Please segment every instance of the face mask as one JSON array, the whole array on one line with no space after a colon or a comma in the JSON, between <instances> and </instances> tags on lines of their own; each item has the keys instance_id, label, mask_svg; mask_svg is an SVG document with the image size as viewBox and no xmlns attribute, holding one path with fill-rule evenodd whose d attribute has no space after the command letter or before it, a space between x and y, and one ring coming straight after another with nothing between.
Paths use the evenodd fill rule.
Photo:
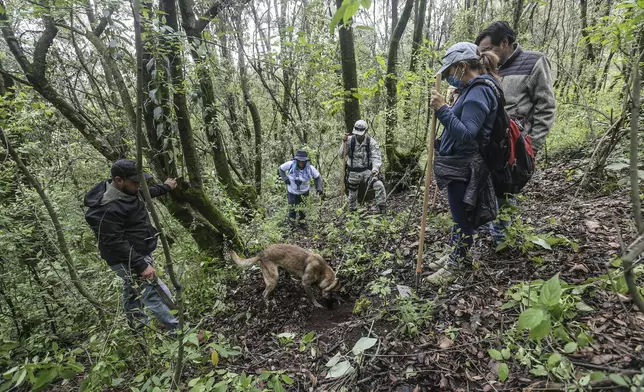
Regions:
<instances>
[{"instance_id":1,"label":"face mask","mask_svg":"<svg viewBox=\"0 0 644 392\"><path fill-rule=\"evenodd\" d=\"M450 85L458 89L460 89L462 82L461 80L464 75L465 72L465 68L462 68L462 70L460 73L460 77L457 78L455 75L452 75L448 76L447 81Z\"/></svg>"},{"instance_id":2,"label":"face mask","mask_svg":"<svg viewBox=\"0 0 644 392\"><path fill-rule=\"evenodd\" d=\"M460 80L456 79L456 77L452 75L449 75L447 79L448 84L456 88L459 88L460 84Z\"/></svg>"}]
</instances>

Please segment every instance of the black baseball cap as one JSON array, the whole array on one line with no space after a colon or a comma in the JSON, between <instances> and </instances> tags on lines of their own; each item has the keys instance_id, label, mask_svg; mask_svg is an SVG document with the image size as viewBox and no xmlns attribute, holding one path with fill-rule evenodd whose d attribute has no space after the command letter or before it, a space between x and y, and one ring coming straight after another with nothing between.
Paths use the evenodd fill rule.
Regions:
<instances>
[{"instance_id":1,"label":"black baseball cap","mask_svg":"<svg viewBox=\"0 0 644 392\"><path fill-rule=\"evenodd\" d=\"M136 162L133 160L123 159L115 161L111 168L111 174L112 178L119 177L125 179L129 179L138 182L139 178L136 168ZM144 176L146 180L150 180L153 177L149 174L144 172Z\"/></svg>"}]
</instances>

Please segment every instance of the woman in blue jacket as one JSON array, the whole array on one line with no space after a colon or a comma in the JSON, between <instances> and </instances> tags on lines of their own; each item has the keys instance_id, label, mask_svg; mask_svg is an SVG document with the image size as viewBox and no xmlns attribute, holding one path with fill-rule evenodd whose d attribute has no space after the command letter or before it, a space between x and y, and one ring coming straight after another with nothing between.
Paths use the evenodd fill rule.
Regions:
<instances>
[{"instance_id":1,"label":"woman in blue jacket","mask_svg":"<svg viewBox=\"0 0 644 392\"><path fill-rule=\"evenodd\" d=\"M452 252L428 267L437 271L429 277L429 281L435 283L448 280L453 276L455 269L471 265L470 249L473 243L473 235L476 228L496 218L496 201L490 176L480 151L493 130L499 104L499 92L501 88L495 73L499 58L491 52L478 53L476 45L462 42L450 47L443 58L443 65L439 72L449 84L459 90L460 94L454 105L450 109L440 92L432 91L430 104L444 128L441 138L437 143L437 153L434 164L434 172L439 188L447 188L448 201L454 222L450 242Z\"/></svg>"}]
</instances>

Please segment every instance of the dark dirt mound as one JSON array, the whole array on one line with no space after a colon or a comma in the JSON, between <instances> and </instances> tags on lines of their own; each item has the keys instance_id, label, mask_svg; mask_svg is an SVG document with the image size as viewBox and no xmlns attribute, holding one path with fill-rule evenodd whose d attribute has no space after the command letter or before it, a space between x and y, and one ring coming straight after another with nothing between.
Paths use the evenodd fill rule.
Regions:
<instances>
[{"instance_id":1,"label":"dark dirt mound","mask_svg":"<svg viewBox=\"0 0 644 392\"><path fill-rule=\"evenodd\" d=\"M575 187L565 170L580 163L573 162L539 171L525 193L526 199L522 203L522 219L538 232L564 235L580 244L578 253L563 247L539 253L540 264L520 252L495 253L491 248L491 241L483 230L476 242L475 254L478 268L464 272L454 284L440 290L425 283L419 288L419 297L434 301L435 310L431 324L414 339L405 338L396 332L396 324L384 319L361 318L352 314L353 300L329 309L315 309L308 301L300 284L283 274L273 296L272 308L267 313L261 296L264 286L259 270L252 270L236 287L230 287L228 301L235 303L235 312L247 317L207 320L205 328L237 338L239 345L245 348L243 358L234 363L244 363L243 370L253 373L269 368L287 370L296 382L291 390L335 390L342 384L325 378L327 360L339 352L346 354L362 335L379 337L377 355L370 351L354 378L345 385L349 390L371 391L494 390L487 382L497 379L495 365L487 352L487 348L501 348L501 335L516 321L518 310L500 310L505 290L518 282L549 278L558 272L567 283L580 283L591 277L607 273L607 263L619 250L618 226L627 244L635 237L626 193L575 195ZM644 362L644 356L634 348L644 346L644 317L631 309L631 303L609 291L600 289L583 299L596 310L585 319L595 339L590 347L570 357L579 367L638 369ZM405 268L391 265L396 283L414 287L414 270L418 241L418 208L400 240L373 241L371 254L400 251L405 257ZM544 387L545 378L535 378L523 367L512 366L509 381L495 386L496 390L519 390L527 386ZM280 346L275 336L283 332L294 332L296 341L309 331L316 332L315 355ZM395 195L390 202L391 211L398 214L412 203L421 204L416 192ZM314 239L300 233L299 245L314 249L325 249L324 238ZM350 281L347 290L354 299L361 293L356 291L378 275L366 272L360 285ZM425 244L447 243L447 233L428 229ZM446 201L441 193L437 205L437 211L447 212ZM331 265L343 259L342 249L336 249ZM374 298L374 307L382 305Z\"/></svg>"}]
</instances>

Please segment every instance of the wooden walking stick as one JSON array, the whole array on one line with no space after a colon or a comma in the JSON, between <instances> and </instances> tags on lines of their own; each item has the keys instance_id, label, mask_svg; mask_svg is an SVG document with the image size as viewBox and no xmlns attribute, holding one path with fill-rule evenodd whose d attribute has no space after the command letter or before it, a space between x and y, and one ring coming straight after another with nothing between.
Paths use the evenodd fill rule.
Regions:
<instances>
[{"instance_id":1,"label":"wooden walking stick","mask_svg":"<svg viewBox=\"0 0 644 392\"><path fill-rule=\"evenodd\" d=\"M424 245L424 239L426 228L427 213L429 201L429 190L431 182L433 168L434 146L434 141L436 134L437 121L436 112L434 111L431 121L430 130L430 136L427 144L428 156L425 177L425 184L423 204L422 212L417 263L416 270L416 291L418 291L422 269ZM440 92L441 74L436 74L435 89ZM429 98L431 100L431 93Z\"/></svg>"}]
</instances>

